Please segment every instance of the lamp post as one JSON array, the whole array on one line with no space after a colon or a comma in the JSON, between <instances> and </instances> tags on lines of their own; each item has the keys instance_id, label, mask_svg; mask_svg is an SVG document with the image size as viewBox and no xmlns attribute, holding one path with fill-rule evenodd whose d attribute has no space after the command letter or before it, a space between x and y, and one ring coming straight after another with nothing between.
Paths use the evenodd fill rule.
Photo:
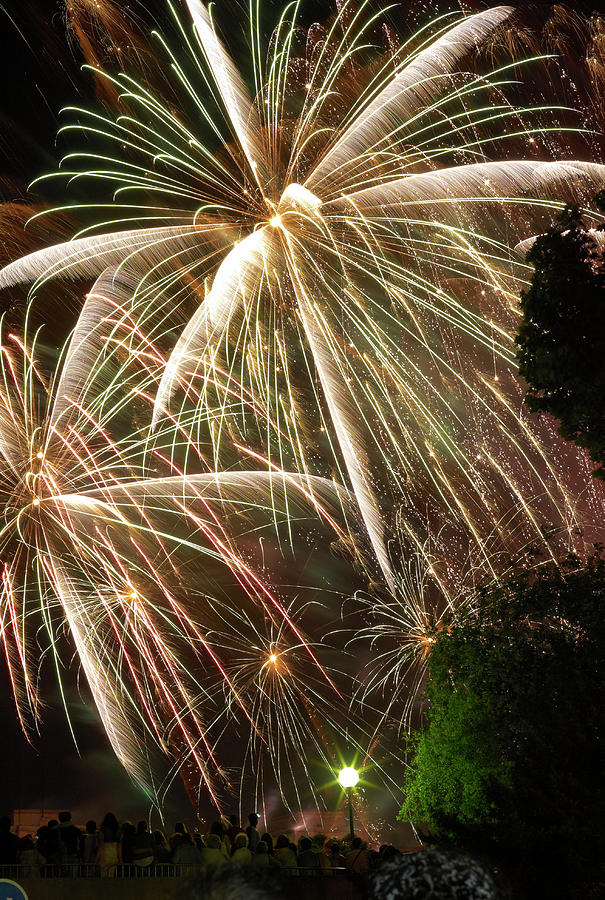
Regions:
<instances>
[{"instance_id":1,"label":"lamp post","mask_svg":"<svg viewBox=\"0 0 605 900\"><path fill-rule=\"evenodd\" d=\"M347 792L350 833L350 839L353 840L354 834L353 812L352 801L352 790L359 781L359 773L352 767L345 767L338 773L338 780L340 784Z\"/></svg>"}]
</instances>

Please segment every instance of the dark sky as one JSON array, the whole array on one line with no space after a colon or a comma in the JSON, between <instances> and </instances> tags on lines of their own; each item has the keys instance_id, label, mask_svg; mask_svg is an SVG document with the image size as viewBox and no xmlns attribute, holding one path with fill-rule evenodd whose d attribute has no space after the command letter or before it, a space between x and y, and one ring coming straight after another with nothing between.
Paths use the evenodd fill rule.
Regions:
<instances>
[{"instance_id":1,"label":"dark sky","mask_svg":"<svg viewBox=\"0 0 605 900\"><path fill-rule=\"evenodd\" d=\"M57 111L63 105L74 100L80 90L85 94L88 80L80 73L80 63L66 39L61 4L52 0L11 0L0 5L0 28L3 50L0 61L3 88L1 105L0 164L2 173L28 182L34 174L55 165L54 143L58 120Z\"/></svg>"},{"instance_id":2,"label":"dark sky","mask_svg":"<svg viewBox=\"0 0 605 900\"><path fill-rule=\"evenodd\" d=\"M0 4L0 17L2 85L0 116L0 168L2 199L9 200L23 194L27 182L43 172L54 170L56 165L55 136L58 125L58 110L67 103L86 102L92 92L89 77L79 71L81 62L75 45L67 41L61 4L52 0L11 0ZM66 679L73 724L81 754L75 748L56 689L50 688L44 726L35 748L28 747L22 736L11 700L6 674L3 668L0 683L0 701L4 770L0 785L0 814L16 808L72 808L80 822L91 816L99 818L110 808L120 817L136 817L147 814L148 807L142 794L134 787L114 756L86 690L78 694L75 667ZM168 823L187 816L187 803L183 791L177 786L167 808ZM605 11L605 0L588 0L582 4L574 3L574 8ZM160 0L145 4L162 17L164 6ZM331 8L324 0L316 0L312 9Z\"/></svg>"}]
</instances>

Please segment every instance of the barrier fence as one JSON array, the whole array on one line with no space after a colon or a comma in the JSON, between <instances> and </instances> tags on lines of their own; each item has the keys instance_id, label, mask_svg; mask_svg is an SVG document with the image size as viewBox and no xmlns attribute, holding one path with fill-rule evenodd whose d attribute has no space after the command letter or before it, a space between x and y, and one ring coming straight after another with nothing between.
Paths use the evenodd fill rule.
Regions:
<instances>
[{"instance_id":1,"label":"barrier fence","mask_svg":"<svg viewBox=\"0 0 605 900\"><path fill-rule=\"evenodd\" d=\"M9 879L13 880L37 878L96 878L109 877L123 879L154 878L176 878L193 875L204 870L203 865L181 865L170 863L157 863L148 865L128 864L116 864L103 868L99 865L86 863L75 864L44 864L39 866L10 864L0 865L0 879ZM361 877L347 869L335 867L329 869L313 868L275 867L275 870L287 877L320 878L341 878L354 879Z\"/></svg>"}]
</instances>

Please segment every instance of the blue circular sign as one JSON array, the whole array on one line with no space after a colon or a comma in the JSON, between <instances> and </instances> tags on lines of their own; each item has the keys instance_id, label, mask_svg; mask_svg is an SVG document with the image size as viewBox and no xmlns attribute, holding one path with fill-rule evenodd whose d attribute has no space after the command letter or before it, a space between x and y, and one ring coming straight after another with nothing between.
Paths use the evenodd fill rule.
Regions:
<instances>
[{"instance_id":1,"label":"blue circular sign","mask_svg":"<svg viewBox=\"0 0 605 900\"><path fill-rule=\"evenodd\" d=\"M13 881L6 879L0 879L0 900L28 900L26 893L20 886Z\"/></svg>"}]
</instances>

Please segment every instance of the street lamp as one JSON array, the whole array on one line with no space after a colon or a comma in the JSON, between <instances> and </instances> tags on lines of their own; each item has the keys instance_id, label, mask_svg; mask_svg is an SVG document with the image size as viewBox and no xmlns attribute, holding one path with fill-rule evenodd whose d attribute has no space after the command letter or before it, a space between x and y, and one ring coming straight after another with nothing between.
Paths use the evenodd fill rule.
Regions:
<instances>
[{"instance_id":1,"label":"street lamp","mask_svg":"<svg viewBox=\"0 0 605 900\"><path fill-rule=\"evenodd\" d=\"M359 774L355 768L351 767L344 767L338 774L338 780L340 784L347 792L350 833L350 839L353 840L354 834L352 796L352 790L359 781Z\"/></svg>"}]
</instances>

